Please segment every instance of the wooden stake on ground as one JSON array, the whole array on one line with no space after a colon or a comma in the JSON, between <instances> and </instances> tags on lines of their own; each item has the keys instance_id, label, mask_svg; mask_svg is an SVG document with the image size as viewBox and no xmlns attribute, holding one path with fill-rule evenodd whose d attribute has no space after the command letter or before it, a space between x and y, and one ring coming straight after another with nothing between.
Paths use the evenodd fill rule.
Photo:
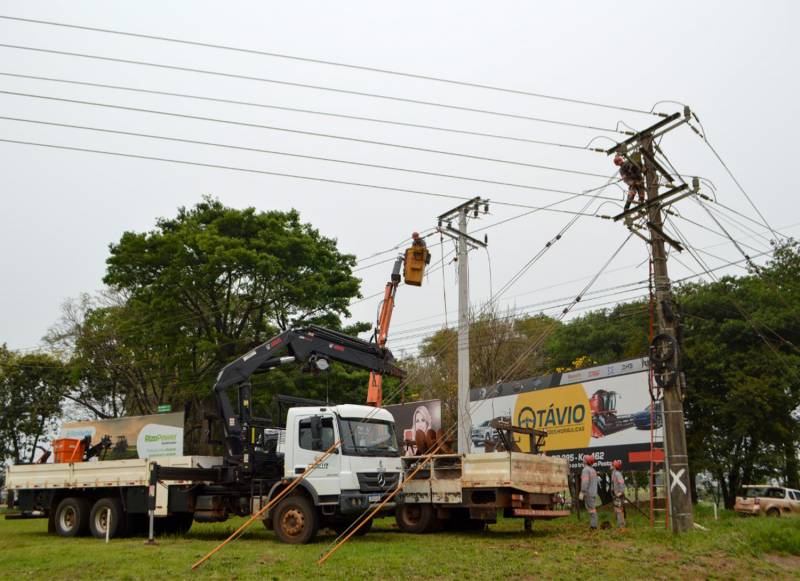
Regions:
<instances>
[{"instance_id":1,"label":"wooden stake on ground","mask_svg":"<svg viewBox=\"0 0 800 581\"><path fill-rule=\"evenodd\" d=\"M296 478L292 480L288 486L271 500L266 505L253 515L225 540L193 565L190 569L195 570L226 545L239 536L256 520L303 481L307 475L311 473L321 462L329 457L340 444L340 441L336 441L331 447L306 468L306 470Z\"/></svg>"}]
</instances>

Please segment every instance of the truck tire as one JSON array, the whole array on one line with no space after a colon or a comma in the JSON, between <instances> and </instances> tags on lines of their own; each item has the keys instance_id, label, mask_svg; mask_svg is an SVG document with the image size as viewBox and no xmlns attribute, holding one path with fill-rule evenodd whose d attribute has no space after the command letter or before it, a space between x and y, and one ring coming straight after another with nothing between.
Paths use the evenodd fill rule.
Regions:
<instances>
[{"instance_id":1,"label":"truck tire","mask_svg":"<svg viewBox=\"0 0 800 581\"><path fill-rule=\"evenodd\" d=\"M316 509L311 501L303 496L289 496L280 501L273 515L273 527L279 539L287 544L305 544L313 540L318 532L319 524L319 517Z\"/></svg>"},{"instance_id":2,"label":"truck tire","mask_svg":"<svg viewBox=\"0 0 800 581\"><path fill-rule=\"evenodd\" d=\"M123 510L120 500L116 498L101 498L94 503L89 516L89 528L92 535L100 540L106 538L106 529L108 529L109 537L112 538L125 535L127 529L126 516ZM109 510L111 519L110 526L108 528L108 520Z\"/></svg>"},{"instance_id":3,"label":"truck tire","mask_svg":"<svg viewBox=\"0 0 800 581\"><path fill-rule=\"evenodd\" d=\"M415 534L420 534L432 532L439 529L441 522L436 515L436 511L432 505L424 504L402 504L395 510L395 517L399 528L404 532Z\"/></svg>"},{"instance_id":4,"label":"truck tire","mask_svg":"<svg viewBox=\"0 0 800 581\"><path fill-rule=\"evenodd\" d=\"M69 497L62 500L57 506L54 517L55 531L57 535L64 537L72 537L87 534L89 527L89 518L90 508L89 503L86 499L77 497Z\"/></svg>"},{"instance_id":5,"label":"truck tire","mask_svg":"<svg viewBox=\"0 0 800 581\"><path fill-rule=\"evenodd\" d=\"M354 521L338 521L334 522L333 527L334 531L339 535L347 531ZM367 534L371 529L373 524L373 519L370 519L358 529L353 536L363 536Z\"/></svg>"},{"instance_id":6,"label":"truck tire","mask_svg":"<svg viewBox=\"0 0 800 581\"><path fill-rule=\"evenodd\" d=\"M777 508L771 508L767 511L766 516L771 517L780 517L781 515L780 510Z\"/></svg>"}]
</instances>

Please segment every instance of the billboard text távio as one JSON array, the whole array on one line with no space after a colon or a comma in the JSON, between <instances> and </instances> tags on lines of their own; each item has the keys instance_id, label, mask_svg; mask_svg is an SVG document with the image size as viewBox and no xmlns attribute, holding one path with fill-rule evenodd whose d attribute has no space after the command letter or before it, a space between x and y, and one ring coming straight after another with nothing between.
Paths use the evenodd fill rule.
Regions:
<instances>
[{"instance_id":1,"label":"billboard text t\u00e1vio","mask_svg":"<svg viewBox=\"0 0 800 581\"><path fill-rule=\"evenodd\" d=\"M491 425L492 419L501 419L521 427L544 429L548 434L544 448L546 454L566 457L574 470L580 468L583 454L593 453L600 467L609 466L614 459L623 460L623 469L649 469L652 427L657 449L662 447L662 416L659 404L652 407L648 383L649 371L647 359L643 358L474 389L470 393L471 435L471 452L483 452L485 443L498 437ZM517 436L520 449L527 452L528 440ZM657 461L664 457L660 449L654 455Z\"/></svg>"}]
</instances>

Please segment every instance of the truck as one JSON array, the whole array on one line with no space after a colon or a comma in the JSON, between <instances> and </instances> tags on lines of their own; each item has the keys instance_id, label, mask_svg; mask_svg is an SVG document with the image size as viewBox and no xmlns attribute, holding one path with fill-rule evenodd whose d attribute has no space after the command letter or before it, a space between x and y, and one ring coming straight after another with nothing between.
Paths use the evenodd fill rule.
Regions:
<instances>
[{"instance_id":1,"label":"truck","mask_svg":"<svg viewBox=\"0 0 800 581\"><path fill-rule=\"evenodd\" d=\"M411 533L429 533L444 527L455 528L480 528L496 521L499 514L506 518L523 518L528 531L534 520L548 520L567 516L571 513L566 504L568 465L566 460L539 453L545 443L546 431L514 426L508 421L494 419L487 426L496 433L498 442L493 451L483 453L437 454L428 460L423 456L407 456L402 459L405 482L402 493L402 498L395 511L396 523L401 530ZM530 453L521 452L514 434L530 437Z\"/></svg>"},{"instance_id":2,"label":"truck","mask_svg":"<svg viewBox=\"0 0 800 581\"><path fill-rule=\"evenodd\" d=\"M185 533L194 521L215 522L256 513L338 441L335 451L304 478L290 495L284 497L263 516L265 527L273 529L280 540L295 544L311 542L321 526L343 531L370 506L382 501L400 482L402 468L392 415L384 409L361 405L328 405L289 408L284 429L277 429L271 421L253 416L250 377L282 365L301 364L308 372L323 373L335 361L384 375L403 377L388 349L332 330L312 325L304 328L286 330L238 358L220 370L213 389L223 433L223 456L184 456L159 458L16 465L7 468L6 484L10 497L9 506L24 515L42 515L48 518L48 531L66 537L90 534L102 539L140 531L151 521L156 532ZM235 387L237 400L235 408L229 396ZM386 503L384 510L394 510L394 503Z\"/></svg>"}]
</instances>

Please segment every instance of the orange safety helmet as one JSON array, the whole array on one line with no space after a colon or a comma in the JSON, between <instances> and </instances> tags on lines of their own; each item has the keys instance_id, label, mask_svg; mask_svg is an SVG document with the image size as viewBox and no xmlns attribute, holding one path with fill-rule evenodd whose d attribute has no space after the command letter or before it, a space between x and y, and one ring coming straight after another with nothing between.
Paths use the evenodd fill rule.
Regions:
<instances>
[{"instance_id":1,"label":"orange safety helmet","mask_svg":"<svg viewBox=\"0 0 800 581\"><path fill-rule=\"evenodd\" d=\"M621 470L622 466L622 461L619 459L615 459L612 463L613 468L617 470Z\"/></svg>"},{"instance_id":2,"label":"orange safety helmet","mask_svg":"<svg viewBox=\"0 0 800 581\"><path fill-rule=\"evenodd\" d=\"M615 165L620 166L624 163L624 158L620 155L616 155L613 161Z\"/></svg>"},{"instance_id":3,"label":"orange safety helmet","mask_svg":"<svg viewBox=\"0 0 800 581\"><path fill-rule=\"evenodd\" d=\"M594 464L595 463L595 459L592 453L587 455L585 455L583 459L585 464L590 466Z\"/></svg>"},{"instance_id":4,"label":"orange safety helmet","mask_svg":"<svg viewBox=\"0 0 800 581\"><path fill-rule=\"evenodd\" d=\"M420 238L420 236L418 232L414 231L415 232L412 232L411 238L414 240L416 240Z\"/></svg>"}]
</instances>

